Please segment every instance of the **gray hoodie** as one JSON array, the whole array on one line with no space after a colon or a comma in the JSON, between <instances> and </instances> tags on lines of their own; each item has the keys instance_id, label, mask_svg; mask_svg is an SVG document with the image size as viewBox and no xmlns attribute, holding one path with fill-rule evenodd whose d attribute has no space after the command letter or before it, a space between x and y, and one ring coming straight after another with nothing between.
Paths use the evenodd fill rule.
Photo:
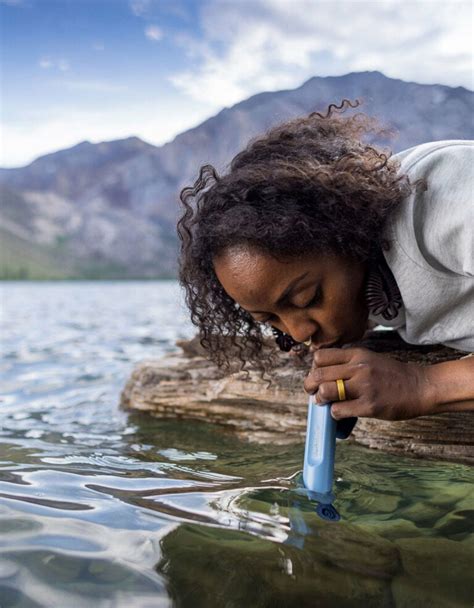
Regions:
<instances>
[{"instance_id":1,"label":"gray hoodie","mask_svg":"<svg viewBox=\"0 0 474 608\"><path fill-rule=\"evenodd\" d=\"M385 236L390 241L391 249L383 253L399 287L404 304L395 319L387 321L378 315L370 315L369 319L383 326L395 328L405 341L412 344L442 344L467 352L474 352L474 141L449 140L421 144L392 156L401 161L400 172L408 175L412 182L424 177L428 185L426 192L419 188L405 199L389 219L385 229Z\"/></svg>"}]
</instances>

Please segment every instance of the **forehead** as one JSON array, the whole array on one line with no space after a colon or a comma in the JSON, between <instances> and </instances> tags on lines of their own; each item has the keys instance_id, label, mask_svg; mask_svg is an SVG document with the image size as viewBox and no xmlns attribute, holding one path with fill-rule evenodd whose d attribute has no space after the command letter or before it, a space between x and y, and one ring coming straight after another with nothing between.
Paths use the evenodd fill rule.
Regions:
<instances>
[{"instance_id":1,"label":"forehead","mask_svg":"<svg viewBox=\"0 0 474 608\"><path fill-rule=\"evenodd\" d=\"M267 254L245 245L228 249L220 255L214 259L214 268L219 281L228 295L242 307L251 310L266 310L281 294L292 280L303 273L317 261L313 260L311 265L308 259L301 259L279 260Z\"/></svg>"}]
</instances>

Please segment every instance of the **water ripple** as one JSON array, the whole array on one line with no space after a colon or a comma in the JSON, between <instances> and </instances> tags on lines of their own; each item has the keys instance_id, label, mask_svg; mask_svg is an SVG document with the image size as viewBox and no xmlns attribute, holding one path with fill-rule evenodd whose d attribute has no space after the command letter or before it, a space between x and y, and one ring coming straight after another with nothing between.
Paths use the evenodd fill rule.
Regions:
<instances>
[{"instance_id":1,"label":"water ripple","mask_svg":"<svg viewBox=\"0 0 474 608\"><path fill-rule=\"evenodd\" d=\"M159 356L174 349L174 340L192 335L176 282L84 283L4 284L3 361L3 389L0 413L0 591L2 607L147 608L177 606L197 608L299 606L351 607L410 605L471 606L474 590L470 584L474 561L474 473L471 467L391 456L345 443L337 444L335 503L343 519L336 525L320 521L312 504L301 491L302 446L252 445L207 424L159 420L140 413L131 414L118 410L119 393L136 362Z\"/></svg>"}]
</instances>

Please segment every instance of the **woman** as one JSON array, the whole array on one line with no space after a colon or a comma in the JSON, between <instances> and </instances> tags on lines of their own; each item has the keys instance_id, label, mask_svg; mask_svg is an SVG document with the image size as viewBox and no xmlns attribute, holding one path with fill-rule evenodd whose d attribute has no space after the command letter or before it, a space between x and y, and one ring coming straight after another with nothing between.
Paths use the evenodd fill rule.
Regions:
<instances>
[{"instance_id":1,"label":"woman","mask_svg":"<svg viewBox=\"0 0 474 608\"><path fill-rule=\"evenodd\" d=\"M330 105L326 114L314 113L279 126L253 141L233 159L228 173L219 178L212 166L205 166L193 188L185 188L180 195L185 210L177 226L181 242L180 277L194 324L199 328L201 342L217 365L228 367L233 356L265 369L272 361L264 346L265 328L270 328L284 351L304 344L314 352L313 364L304 383L305 391L316 394L316 402L334 402L330 411L335 419L357 416L397 420L448 411L474 411L474 356L428 366L398 361L352 344L361 339L367 329L380 323L394 328L411 344L443 344L471 354L474 350L474 208L472 197L474 142L456 141L435 142L416 146L393 157L363 142L364 136L381 131L373 120L361 114L349 117L334 116L335 112L357 106L346 100L339 106Z\"/></svg>"}]
</instances>

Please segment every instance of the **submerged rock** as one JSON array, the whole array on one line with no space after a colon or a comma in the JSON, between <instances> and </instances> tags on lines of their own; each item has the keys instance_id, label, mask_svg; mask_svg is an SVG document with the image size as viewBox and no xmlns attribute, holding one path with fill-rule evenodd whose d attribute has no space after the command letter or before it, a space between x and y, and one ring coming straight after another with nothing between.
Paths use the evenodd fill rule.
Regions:
<instances>
[{"instance_id":1,"label":"submerged rock","mask_svg":"<svg viewBox=\"0 0 474 608\"><path fill-rule=\"evenodd\" d=\"M449 606L472 606L474 595L474 580L472 576L474 569L474 545L471 539L461 542L439 538L404 538L395 542L400 551L403 568L403 573L392 580L392 591L397 608L411 608L415 606L428 606L438 608L445 608Z\"/></svg>"},{"instance_id":2,"label":"submerged rock","mask_svg":"<svg viewBox=\"0 0 474 608\"><path fill-rule=\"evenodd\" d=\"M162 558L155 569L166 581L168 592L176 605L192 608L206 608L210 606L251 606L257 608L289 607L310 608L321 605L330 608L376 608L393 605L390 586L391 577L400 570L398 550L392 543L377 538L366 541L363 534L327 539L324 549L313 553L312 549L318 548L318 538L314 537L310 550L303 551L291 545L264 540L240 531L207 528L185 523L169 534L161 542ZM361 539L363 544L362 549L373 552L367 564L359 559ZM334 558L334 545L342 560ZM328 525L333 531L341 527Z\"/></svg>"},{"instance_id":3,"label":"submerged rock","mask_svg":"<svg viewBox=\"0 0 474 608\"><path fill-rule=\"evenodd\" d=\"M443 536L453 540L461 540L467 538L469 535L467 531L474 529L474 504L471 504L471 509L458 509L445 515L445 516L438 520L435 526L436 531ZM474 552L472 558L474 568Z\"/></svg>"},{"instance_id":4,"label":"submerged rock","mask_svg":"<svg viewBox=\"0 0 474 608\"><path fill-rule=\"evenodd\" d=\"M177 342L181 350L158 360L144 361L137 366L122 393L121 404L124 408L145 411L157 417L194 419L218 424L251 441L263 442L268 441L283 444L303 440L306 428L307 395L303 389L303 381L311 363L310 353L299 356L278 352L276 365L270 374L271 384L261 378L257 370L233 371L225 376L208 358L196 338L193 340ZM416 418L409 420L391 422L368 418L360 418L350 439L366 446L395 453L474 464L474 412L454 412ZM357 345L381 352L402 361L415 361L421 364L431 364L460 358L466 354L443 346L414 346L406 343L393 331L369 331Z\"/></svg>"},{"instance_id":5,"label":"submerged rock","mask_svg":"<svg viewBox=\"0 0 474 608\"><path fill-rule=\"evenodd\" d=\"M403 538L420 537L420 529L416 526L414 522L401 518L390 519L383 521L375 521L371 518L364 521L358 520L357 523L359 528L379 535L382 537L392 541Z\"/></svg>"}]
</instances>

